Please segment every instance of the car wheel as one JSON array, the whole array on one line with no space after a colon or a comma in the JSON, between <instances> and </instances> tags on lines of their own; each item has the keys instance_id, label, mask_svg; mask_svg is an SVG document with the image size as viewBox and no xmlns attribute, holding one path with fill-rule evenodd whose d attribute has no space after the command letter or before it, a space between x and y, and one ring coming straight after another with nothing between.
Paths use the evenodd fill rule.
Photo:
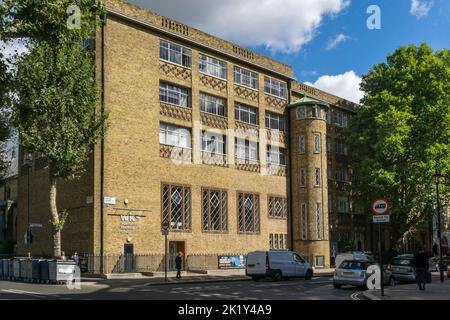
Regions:
<instances>
[{"instance_id":1,"label":"car wheel","mask_svg":"<svg viewBox=\"0 0 450 320\"><path fill-rule=\"evenodd\" d=\"M307 270L305 277L306 280L310 280L312 278L313 274L312 270Z\"/></svg>"},{"instance_id":2,"label":"car wheel","mask_svg":"<svg viewBox=\"0 0 450 320\"><path fill-rule=\"evenodd\" d=\"M282 274L283 273L279 270L277 270L274 275L273 278L274 281L281 281L283 279Z\"/></svg>"},{"instance_id":3,"label":"car wheel","mask_svg":"<svg viewBox=\"0 0 450 320\"><path fill-rule=\"evenodd\" d=\"M394 277L391 277L389 280L389 281L388 285L391 286L395 286L395 281Z\"/></svg>"},{"instance_id":4,"label":"car wheel","mask_svg":"<svg viewBox=\"0 0 450 320\"><path fill-rule=\"evenodd\" d=\"M334 288L339 289L343 286L341 284L333 283Z\"/></svg>"}]
</instances>

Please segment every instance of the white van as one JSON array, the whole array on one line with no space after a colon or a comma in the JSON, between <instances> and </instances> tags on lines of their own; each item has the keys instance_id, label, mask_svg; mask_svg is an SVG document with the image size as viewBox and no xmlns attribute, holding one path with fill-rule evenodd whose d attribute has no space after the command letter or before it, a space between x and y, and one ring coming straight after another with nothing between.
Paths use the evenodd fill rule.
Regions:
<instances>
[{"instance_id":1,"label":"white van","mask_svg":"<svg viewBox=\"0 0 450 320\"><path fill-rule=\"evenodd\" d=\"M246 275L251 277L256 281L262 278L269 277L277 281L293 277L303 277L308 280L312 278L313 274L313 270L310 264L294 252L290 251L258 251L254 252L250 252L247 257Z\"/></svg>"}]
</instances>

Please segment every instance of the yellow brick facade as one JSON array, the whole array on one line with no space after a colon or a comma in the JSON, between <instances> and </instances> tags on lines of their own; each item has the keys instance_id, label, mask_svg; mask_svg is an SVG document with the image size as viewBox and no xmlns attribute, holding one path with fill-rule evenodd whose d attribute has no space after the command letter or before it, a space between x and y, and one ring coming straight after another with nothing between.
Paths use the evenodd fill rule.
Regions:
<instances>
[{"instance_id":1,"label":"yellow brick facade","mask_svg":"<svg viewBox=\"0 0 450 320\"><path fill-rule=\"evenodd\" d=\"M63 233L62 248L68 255L74 252L100 254L103 228L103 254L123 254L125 244L133 244L135 254L164 253L164 238L161 233L163 214L163 185L181 186L189 189L190 229L182 231L170 231L169 242L181 242L185 256L207 254L212 255L245 254L252 250L270 250L269 235L283 235L286 248L291 248L304 255L314 264L316 256L324 256L324 266L330 265L330 247L328 215L327 140L328 129L325 119L296 121L294 108L290 109L290 131L266 130L265 119L267 111L287 118L287 104L306 95L334 105L343 105L346 101L294 81L292 68L280 63L150 12L117 0L105 0L108 11L104 41L105 107L109 115L104 144L104 196L116 199L114 204L105 204L101 226L101 145L96 145L88 163L86 172L79 181L59 183L58 208L69 210L70 215ZM30 248L19 240L18 253L30 251L36 255L51 253L51 234L48 198L48 171L35 159L31 176L31 223L44 223L43 229L33 230L34 241ZM202 228L202 189L226 190L227 229L219 233L205 232ZM256 194L259 198L259 230L253 233L243 233L239 231L238 193ZM182 126L190 131L192 151L181 151L160 143L160 123ZM214 130L226 136L226 154L221 164L215 159L207 159L201 148L201 130ZM165 40L192 50L192 65L188 68L160 59L160 40ZM165 82L189 89L190 107L186 108L160 102L160 82ZM259 163L235 163L235 137L243 137L258 142ZM27 168L21 165L19 177L19 218L18 235L24 234L27 227ZM200 53L226 62L227 78L222 79L199 72ZM226 99L226 115L222 117L200 112L200 92ZM298 135L304 132L310 141L314 133L320 133L322 150L318 155L309 151L313 144L309 143L307 156L298 156ZM235 65L258 74L258 86L256 90L235 83L233 72ZM235 103L240 103L257 109L258 124L253 126L235 120ZM265 158L267 144L280 147L291 161L288 165L270 166ZM313 177L315 168L321 167L321 187L310 185L305 189L298 186L298 171L301 166L307 168L309 177ZM287 217L279 219L269 217L269 199L272 195L286 200L288 212ZM286 84L286 96L282 98L265 93L265 75ZM302 202L308 203L308 240L302 240L300 233L300 206ZM323 236L317 240L314 216L315 205L321 203ZM99 79L101 74L101 33L99 29L95 43Z\"/></svg>"}]
</instances>

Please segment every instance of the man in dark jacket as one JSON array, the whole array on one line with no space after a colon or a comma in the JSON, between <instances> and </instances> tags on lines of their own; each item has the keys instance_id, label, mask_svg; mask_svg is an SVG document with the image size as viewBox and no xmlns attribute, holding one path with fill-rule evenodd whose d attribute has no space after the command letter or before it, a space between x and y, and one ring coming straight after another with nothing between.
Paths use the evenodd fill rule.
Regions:
<instances>
[{"instance_id":1,"label":"man in dark jacket","mask_svg":"<svg viewBox=\"0 0 450 320\"><path fill-rule=\"evenodd\" d=\"M182 252L179 252L175 259L175 264L177 271L176 279L177 277L177 279L181 278L181 274L182 262Z\"/></svg>"},{"instance_id":2,"label":"man in dark jacket","mask_svg":"<svg viewBox=\"0 0 450 320\"><path fill-rule=\"evenodd\" d=\"M415 254L413 262L413 267L416 274L416 279L420 290L424 291L425 289L425 285L427 281L428 270L429 266L428 257L426 253L424 252L423 248L419 248L419 252Z\"/></svg>"}]
</instances>

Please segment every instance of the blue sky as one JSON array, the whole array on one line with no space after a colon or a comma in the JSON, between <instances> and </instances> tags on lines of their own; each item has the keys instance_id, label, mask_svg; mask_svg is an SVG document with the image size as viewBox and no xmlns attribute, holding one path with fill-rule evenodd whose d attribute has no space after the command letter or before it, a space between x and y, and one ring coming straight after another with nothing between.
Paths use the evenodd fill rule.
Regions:
<instances>
[{"instance_id":1,"label":"blue sky","mask_svg":"<svg viewBox=\"0 0 450 320\"><path fill-rule=\"evenodd\" d=\"M372 65L385 61L386 56L401 45L427 43L434 49L450 48L450 0L248 0L244 1L238 0L128 0L131 2L236 43L293 66L297 79L357 102L362 94L359 90L360 76L368 72ZM369 16L366 9L371 5L378 5L381 11L381 30L368 30L366 23Z\"/></svg>"}]
</instances>

